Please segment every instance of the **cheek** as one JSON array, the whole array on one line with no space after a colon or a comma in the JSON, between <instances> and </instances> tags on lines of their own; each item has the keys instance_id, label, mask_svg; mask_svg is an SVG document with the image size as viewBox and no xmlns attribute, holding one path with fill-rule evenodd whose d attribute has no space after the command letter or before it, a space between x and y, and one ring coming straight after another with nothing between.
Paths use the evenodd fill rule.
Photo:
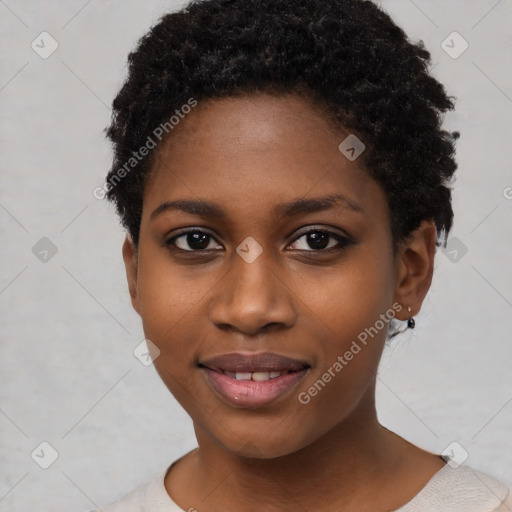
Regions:
<instances>
[{"instance_id":1,"label":"cheek","mask_svg":"<svg viewBox=\"0 0 512 512\"><path fill-rule=\"evenodd\" d=\"M325 415L343 415L354 407L369 384L375 377L385 342L389 321L392 317L383 302L370 295L364 301L359 297L352 300L348 297L334 301L336 305L327 304L317 310L320 320L316 320L306 327L310 333L317 333L311 338L316 340L315 346L310 348L315 354L317 364L301 388L306 395L301 403L311 400L313 407L325 409ZM330 409L334 404L336 408Z\"/></svg>"},{"instance_id":2,"label":"cheek","mask_svg":"<svg viewBox=\"0 0 512 512\"><path fill-rule=\"evenodd\" d=\"M149 338L154 337L155 345L163 344L178 343L183 337L181 332L196 321L202 310L208 293L217 284L214 272L199 271L198 267L172 264L168 255L160 249L146 251L141 259L138 274L138 293L140 305L140 312L145 332Z\"/></svg>"},{"instance_id":3,"label":"cheek","mask_svg":"<svg viewBox=\"0 0 512 512\"><path fill-rule=\"evenodd\" d=\"M389 264L376 258L365 257L364 253L359 254L341 264L334 267L327 272L315 270L301 273L294 291L302 299L297 303L305 305L302 312L303 317L318 324L317 329L321 328L326 335L338 340L334 345L338 351L368 327L372 326L390 306L390 301L393 296L393 289L390 268Z\"/></svg>"},{"instance_id":4,"label":"cheek","mask_svg":"<svg viewBox=\"0 0 512 512\"><path fill-rule=\"evenodd\" d=\"M180 401L180 396L185 396L190 388L190 375L196 371L195 362L201 346L206 342L201 336L206 330L197 328L200 323L204 326L204 301L207 283L200 279L192 279L186 276L186 272L178 267L169 265L158 265L154 259L151 265L142 265L139 269L138 290L141 309L140 313L145 337L151 340L158 348L160 352L154 363L155 368L171 392Z\"/></svg>"},{"instance_id":5,"label":"cheek","mask_svg":"<svg viewBox=\"0 0 512 512\"><path fill-rule=\"evenodd\" d=\"M354 407L361 395L375 376L385 342L390 320L394 317L394 312L391 308L392 289L388 262L383 262L374 257L366 258L362 256L353 260L352 264L341 265L332 271L331 275L301 276L301 287L309 292L303 297L304 301L302 330L311 334L316 343L312 349L315 353L317 367L302 387L301 391L305 392L303 403L310 400L311 406L323 408L327 415L340 415ZM330 410L334 402L336 409Z\"/></svg>"}]
</instances>

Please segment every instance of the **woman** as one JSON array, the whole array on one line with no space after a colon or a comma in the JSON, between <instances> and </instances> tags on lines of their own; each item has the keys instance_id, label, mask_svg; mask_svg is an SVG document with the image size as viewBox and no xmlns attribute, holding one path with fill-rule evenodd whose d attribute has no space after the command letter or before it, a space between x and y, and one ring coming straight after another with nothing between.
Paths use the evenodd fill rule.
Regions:
<instances>
[{"instance_id":1,"label":"woman","mask_svg":"<svg viewBox=\"0 0 512 512\"><path fill-rule=\"evenodd\" d=\"M106 198L114 202L127 233L123 253L132 306L139 313L157 373L193 421L198 447L177 460L155 478L103 510L107 512L264 510L269 511L504 511L512 508L512 498L506 486L485 474L415 446L379 424L375 404L376 373L386 341L398 333L401 321L411 328L431 284L436 248L445 242L453 222L450 183L456 168L453 145L459 134L441 130L441 115L455 106L442 85L427 73L430 55L421 44L412 44L386 13L370 1L357 0L208 0L191 3L180 11L166 15L145 35L129 58L129 76L115 100L109 136L114 146L114 161L105 185Z\"/></svg>"}]
</instances>

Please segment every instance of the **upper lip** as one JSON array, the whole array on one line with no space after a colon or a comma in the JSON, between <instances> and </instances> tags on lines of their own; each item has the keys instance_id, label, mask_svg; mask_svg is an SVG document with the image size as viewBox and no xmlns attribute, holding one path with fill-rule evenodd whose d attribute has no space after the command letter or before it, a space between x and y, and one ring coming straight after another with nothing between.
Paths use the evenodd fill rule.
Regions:
<instances>
[{"instance_id":1,"label":"upper lip","mask_svg":"<svg viewBox=\"0 0 512 512\"><path fill-rule=\"evenodd\" d=\"M199 365L217 371L244 372L263 372L290 370L300 370L311 367L306 361L294 359L278 354L270 352L254 353L238 353L229 353L216 356L199 362Z\"/></svg>"}]
</instances>

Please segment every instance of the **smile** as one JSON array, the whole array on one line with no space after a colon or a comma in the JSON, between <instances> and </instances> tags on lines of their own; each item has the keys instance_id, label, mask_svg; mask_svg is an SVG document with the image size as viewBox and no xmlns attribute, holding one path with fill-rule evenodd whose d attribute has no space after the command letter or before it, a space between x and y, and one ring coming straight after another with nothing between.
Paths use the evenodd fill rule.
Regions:
<instances>
[{"instance_id":1,"label":"smile","mask_svg":"<svg viewBox=\"0 0 512 512\"><path fill-rule=\"evenodd\" d=\"M259 408L270 405L291 392L295 388L311 368L303 368L299 370L244 372L217 371L206 367L200 367L209 386L226 402L230 405L241 408Z\"/></svg>"}]
</instances>

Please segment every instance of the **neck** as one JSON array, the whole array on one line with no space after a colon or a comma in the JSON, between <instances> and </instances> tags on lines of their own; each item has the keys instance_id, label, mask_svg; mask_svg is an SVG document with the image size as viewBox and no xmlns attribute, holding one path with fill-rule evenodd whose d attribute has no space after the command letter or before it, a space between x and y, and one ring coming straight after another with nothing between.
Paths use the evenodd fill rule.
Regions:
<instances>
[{"instance_id":1,"label":"neck","mask_svg":"<svg viewBox=\"0 0 512 512\"><path fill-rule=\"evenodd\" d=\"M389 484L389 476L400 463L397 436L378 423L375 407L373 387L360 402L358 406L346 419L313 442L289 454L270 459L240 456L215 443L209 434L195 423L195 429L199 447L195 453L194 474L198 487L202 489L201 500L205 495L209 510L248 510L247 503L254 503L266 511L283 510L288 508L291 502L309 511L324 510L336 503L361 503L361 496L367 495L370 487L374 493L377 485Z\"/></svg>"}]
</instances>

